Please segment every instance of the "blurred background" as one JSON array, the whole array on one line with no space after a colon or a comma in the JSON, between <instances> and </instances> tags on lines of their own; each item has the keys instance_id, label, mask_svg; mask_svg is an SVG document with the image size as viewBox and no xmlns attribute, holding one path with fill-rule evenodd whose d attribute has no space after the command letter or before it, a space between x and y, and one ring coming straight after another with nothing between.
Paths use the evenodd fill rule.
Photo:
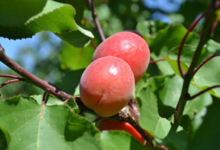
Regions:
<instances>
[{"instance_id":1,"label":"blurred background","mask_svg":"<svg viewBox=\"0 0 220 150\"><path fill-rule=\"evenodd\" d=\"M82 69L86 67L92 60L92 55L95 49L90 45L86 48L76 48L68 44L63 42L55 35L49 32L41 32L31 38L19 40L11 40L0 37L0 43L5 49L7 55L35 75L42 79L55 84L59 83L66 72ZM128 0L130 1L122 0L95 0L95 7L106 37L118 32L126 30L136 30L138 22L149 20L156 20L167 23L181 23L187 28L194 20L206 10L208 1L206 0ZM44 92L36 87L27 83L18 82L8 85L0 89L2 95L1 99L3 99L19 94L26 96L33 94L41 94ZM81 25L92 31L95 36L94 42L97 46L101 41L95 30L92 30L91 25L87 22L92 20L90 8L89 9L88 3L85 7L84 16L85 20L82 20ZM0 74L11 74L15 75L17 74L0 62ZM0 78L0 84L8 80L6 79ZM196 31L200 29L199 25L195 30Z\"/></svg>"}]
</instances>

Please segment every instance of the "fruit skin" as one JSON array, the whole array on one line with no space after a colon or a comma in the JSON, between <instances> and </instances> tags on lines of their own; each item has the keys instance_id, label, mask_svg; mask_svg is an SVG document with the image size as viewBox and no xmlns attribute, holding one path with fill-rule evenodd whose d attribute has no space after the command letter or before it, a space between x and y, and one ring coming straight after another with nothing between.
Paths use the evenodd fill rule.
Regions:
<instances>
[{"instance_id":1,"label":"fruit skin","mask_svg":"<svg viewBox=\"0 0 220 150\"><path fill-rule=\"evenodd\" d=\"M149 64L150 58L150 53L148 45L144 39L138 35L132 32L124 31L125 32L120 32L113 35L108 38L99 45L96 50L93 56L93 60L95 60L101 57L109 56L113 56L121 58L129 64L134 74L135 78L135 83L137 83L143 76Z\"/></svg>"},{"instance_id":2,"label":"fruit skin","mask_svg":"<svg viewBox=\"0 0 220 150\"><path fill-rule=\"evenodd\" d=\"M128 103L132 96L135 84L133 72L127 63L121 59L111 56L106 56L108 57L103 57L96 60L91 63L86 69L82 75L80 82L80 95L81 99L85 106L92 109L99 115L103 117L108 117L116 114Z\"/></svg>"},{"instance_id":3,"label":"fruit skin","mask_svg":"<svg viewBox=\"0 0 220 150\"><path fill-rule=\"evenodd\" d=\"M141 136L139 132L137 132L137 131L132 125L127 122L122 122L109 120L106 120L102 121L98 127L100 131L107 130L122 130L130 134L136 139L143 145L147 144L146 143L146 140Z\"/></svg>"}]
</instances>

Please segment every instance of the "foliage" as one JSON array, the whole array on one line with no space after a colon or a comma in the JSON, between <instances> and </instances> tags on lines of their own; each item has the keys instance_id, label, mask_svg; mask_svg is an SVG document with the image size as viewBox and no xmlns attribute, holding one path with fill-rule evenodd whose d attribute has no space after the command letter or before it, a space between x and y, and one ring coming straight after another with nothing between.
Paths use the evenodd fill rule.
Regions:
<instances>
[{"instance_id":1,"label":"foliage","mask_svg":"<svg viewBox=\"0 0 220 150\"><path fill-rule=\"evenodd\" d=\"M155 10L145 6L144 1L138 0L127 1L121 0L104 0L95 2L95 6L104 34L109 36L120 31L129 30L137 32L145 39L149 46L152 60L166 59L150 65L141 81L135 87L134 97L137 101L140 114L139 119L140 127L152 135L154 147L146 147L150 149L161 149L161 145L172 150L189 150L216 149L217 140L220 132L219 127L220 122L216 118L219 112L220 88L212 89L185 103L181 124L176 124L174 115L186 79L182 78L178 65L178 55L180 44L190 25L198 16L205 12L212 1L188 0L184 1L177 12L164 12L160 9L157 10L167 14L174 22L165 23L153 20L151 17ZM79 82L84 69L92 62L92 58L96 45L100 44L101 40L99 36L89 3L85 0L81 1L77 0L37 0L17 2L10 0L0 2L0 36L11 39L23 39L31 37L39 32L43 32L38 45L33 48L27 46L21 50L19 57L16 61L25 66L24 54L31 56L35 63L32 73L44 80L54 83L60 90L79 97ZM122 150L141 150L146 148L130 135L122 131L106 131L100 132L97 128L98 122L94 121L98 116L92 111L86 108L77 101L77 97L65 103L62 98L50 95L45 97L42 90L31 84L18 82L0 89L0 150L48 149L107 150L117 149ZM220 84L220 59L217 55L202 66L189 82L188 96L192 96L205 89ZM190 32L183 46L180 65L184 73L189 69L201 37L200 33L205 21L201 21L196 27L194 31ZM219 26L217 26L211 36L201 48L201 55L194 56L198 58L197 66L214 54L219 55ZM41 56L44 43L49 44L51 49L46 57ZM59 37L63 42L56 43L51 39L55 36ZM6 71L1 70L0 74L16 74L10 70ZM8 81L0 76L0 83ZM176 16L184 17L182 21Z\"/></svg>"}]
</instances>

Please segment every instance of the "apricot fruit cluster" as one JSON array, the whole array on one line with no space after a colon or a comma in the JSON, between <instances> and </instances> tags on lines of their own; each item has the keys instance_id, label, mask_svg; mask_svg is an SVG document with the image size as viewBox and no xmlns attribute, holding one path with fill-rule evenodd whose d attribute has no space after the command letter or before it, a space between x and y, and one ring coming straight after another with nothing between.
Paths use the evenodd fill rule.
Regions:
<instances>
[{"instance_id":1,"label":"apricot fruit cluster","mask_svg":"<svg viewBox=\"0 0 220 150\"><path fill-rule=\"evenodd\" d=\"M150 57L150 52L147 43L138 35L134 33L130 32L120 32L113 35L101 43L97 48L94 54L93 59L94 60L86 69L82 75L80 82L80 93L81 99L85 106L93 110L100 116L104 117L108 117L114 115L120 111L129 101L132 97L135 85L143 76L146 70L149 63Z\"/></svg>"}]
</instances>

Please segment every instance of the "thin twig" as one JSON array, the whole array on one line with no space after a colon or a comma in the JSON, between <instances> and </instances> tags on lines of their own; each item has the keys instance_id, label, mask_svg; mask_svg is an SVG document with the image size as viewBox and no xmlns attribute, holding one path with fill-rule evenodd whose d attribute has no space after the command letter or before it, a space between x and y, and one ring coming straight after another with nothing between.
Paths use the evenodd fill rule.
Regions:
<instances>
[{"instance_id":1,"label":"thin twig","mask_svg":"<svg viewBox=\"0 0 220 150\"><path fill-rule=\"evenodd\" d=\"M194 71L193 76L197 73L200 68L205 65L208 61L217 56L219 55L214 54L212 55L202 62Z\"/></svg>"},{"instance_id":2,"label":"thin twig","mask_svg":"<svg viewBox=\"0 0 220 150\"><path fill-rule=\"evenodd\" d=\"M206 16L208 13L208 11L206 11L206 12L192 23L189 28L187 32L184 36L180 44L178 52L178 58L177 63L178 61L178 67L180 74L182 78L185 76L183 72L181 67L180 58L184 44L186 39L189 34L194 28L202 18Z\"/></svg>"},{"instance_id":3,"label":"thin twig","mask_svg":"<svg viewBox=\"0 0 220 150\"><path fill-rule=\"evenodd\" d=\"M92 0L88 0L92 13L93 20L95 21L97 28L99 34L103 42L105 39L105 37L103 31L101 27L100 22L98 18L97 14L94 7L94 1Z\"/></svg>"},{"instance_id":4,"label":"thin twig","mask_svg":"<svg viewBox=\"0 0 220 150\"><path fill-rule=\"evenodd\" d=\"M6 74L0 74L0 77L3 77L17 79L22 79L25 80L22 78L17 76Z\"/></svg>"},{"instance_id":5,"label":"thin twig","mask_svg":"<svg viewBox=\"0 0 220 150\"><path fill-rule=\"evenodd\" d=\"M20 82L21 81L25 81L22 79L12 79L14 80L10 80L5 82L1 84L0 83L0 88L1 88L11 83Z\"/></svg>"},{"instance_id":6,"label":"thin twig","mask_svg":"<svg viewBox=\"0 0 220 150\"><path fill-rule=\"evenodd\" d=\"M162 61L165 61L165 59L157 59L159 60L150 61L149 64L151 64Z\"/></svg>"},{"instance_id":7,"label":"thin twig","mask_svg":"<svg viewBox=\"0 0 220 150\"><path fill-rule=\"evenodd\" d=\"M220 85L217 85L210 87L194 95L189 97L188 100L191 100L195 98L208 91L215 88L219 88L220 86Z\"/></svg>"}]
</instances>

